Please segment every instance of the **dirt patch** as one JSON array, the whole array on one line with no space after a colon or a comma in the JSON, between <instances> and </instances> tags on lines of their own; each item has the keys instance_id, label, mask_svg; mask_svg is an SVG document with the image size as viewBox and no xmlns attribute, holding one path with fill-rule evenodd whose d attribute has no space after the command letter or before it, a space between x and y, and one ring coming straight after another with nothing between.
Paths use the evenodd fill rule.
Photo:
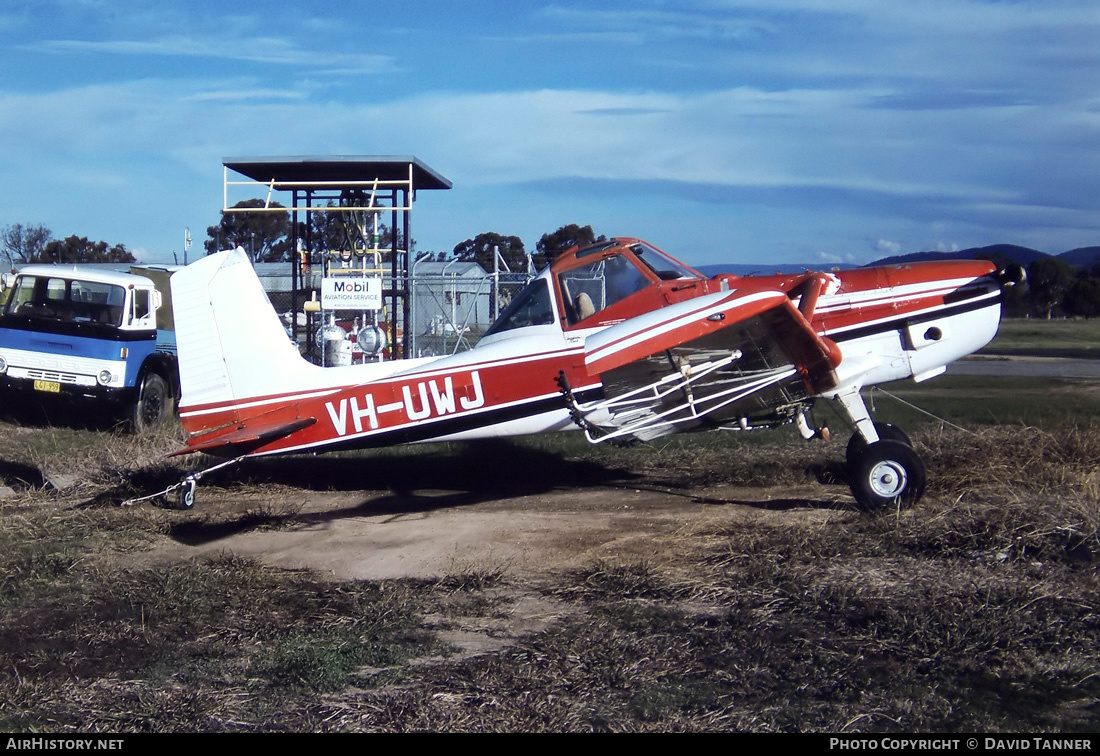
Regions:
<instances>
[{"instance_id":1,"label":"dirt patch","mask_svg":"<svg viewBox=\"0 0 1100 756\"><path fill-rule=\"evenodd\" d=\"M204 490L197 510L211 517L208 521L182 522L173 528L171 540L148 556L155 561L191 558L226 553L254 557L275 567L311 569L338 579L436 578L474 570L495 570L518 576L532 576L576 567L597 560L624 560L645 558L658 563L677 552L684 535L703 529L718 529L747 518L775 517L779 510L784 518L824 518L850 499L845 488L811 485L770 489L718 486L686 493L670 490L610 487L559 490L460 504L462 492L426 489L401 495L385 494L364 497L362 492L270 491L251 497L219 489ZM243 516L230 526L218 520L232 510Z\"/></svg>"},{"instance_id":2,"label":"dirt patch","mask_svg":"<svg viewBox=\"0 0 1100 756\"><path fill-rule=\"evenodd\" d=\"M203 490L197 519L179 523L161 546L138 557L143 563L168 564L226 555L251 558L272 567L310 570L337 581L411 579L450 581L500 579L500 585L478 586L481 601L507 610L488 614L458 606L446 608L442 617L425 617L425 626L450 648L449 662L499 652L579 614L583 606L551 596L557 576L603 564L645 564L671 577L682 571L685 554L703 549L731 530L767 521L809 524L852 513L847 487L809 485L766 489L725 485L682 491L656 487L602 486L493 497L471 502L464 491L429 489L392 493L311 491L272 485L250 494L221 489ZM442 659L428 656L417 664L435 664ZM391 670L381 668L372 672L383 677Z\"/></svg>"}]
</instances>

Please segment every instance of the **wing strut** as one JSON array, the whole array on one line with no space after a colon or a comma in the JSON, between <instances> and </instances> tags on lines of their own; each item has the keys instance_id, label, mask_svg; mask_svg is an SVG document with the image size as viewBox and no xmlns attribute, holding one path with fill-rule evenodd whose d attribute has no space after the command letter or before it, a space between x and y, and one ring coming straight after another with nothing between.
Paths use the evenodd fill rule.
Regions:
<instances>
[{"instance_id":1,"label":"wing strut","mask_svg":"<svg viewBox=\"0 0 1100 756\"><path fill-rule=\"evenodd\" d=\"M649 384L611 398L581 404L575 400L564 372L559 373L557 381L575 423L584 430L588 441L594 444L627 436L643 440L650 440L676 431L680 425L695 424L754 393L792 378L798 372L794 366L788 365L736 375L716 375L719 371L742 357L740 350L735 350L727 356L704 364L685 364L677 372L671 373ZM693 388L706 384L708 391L699 395ZM683 394L684 400L678 399L677 394Z\"/></svg>"}]
</instances>

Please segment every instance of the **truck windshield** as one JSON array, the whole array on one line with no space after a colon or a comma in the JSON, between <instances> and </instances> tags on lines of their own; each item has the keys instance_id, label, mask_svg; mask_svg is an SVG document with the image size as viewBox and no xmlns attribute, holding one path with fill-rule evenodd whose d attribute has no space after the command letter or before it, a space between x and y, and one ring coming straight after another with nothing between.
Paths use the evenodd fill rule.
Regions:
<instances>
[{"instance_id":1,"label":"truck windshield","mask_svg":"<svg viewBox=\"0 0 1100 756\"><path fill-rule=\"evenodd\" d=\"M19 276L4 311L8 315L60 322L86 322L117 326L121 324L126 292L122 286L91 281L83 281L44 276Z\"/></svg>"}]
</instances>

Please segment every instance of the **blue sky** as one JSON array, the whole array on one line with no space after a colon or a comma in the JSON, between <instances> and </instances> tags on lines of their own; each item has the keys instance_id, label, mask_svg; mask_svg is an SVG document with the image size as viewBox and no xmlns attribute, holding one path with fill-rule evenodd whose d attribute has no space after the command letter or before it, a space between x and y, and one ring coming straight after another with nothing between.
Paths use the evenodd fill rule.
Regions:
<instances>
[{"instance_id":1,"label":"blue sky","mask_svg":"<svg viewBox=\"0 0 1100 756\"><path fill-rule=\"evenodd\" d=\"M313 2L53 0L9 0L0 6L0 177L0 223L42 223L58 237L74 234L126 245L142 260L170 261L190 227L197 251L221 210L222 158L229 156L413 154L454 183L453 190L420 193L412 217L418 250L446 250L484 230L520 236L531 249L541 235L568 223L591 224L597 233L643 237L690 263L746 262L861 263L889 254L1009 242L1054 252L1100 243L1100 6L1093 0L719 0L498 1Z\"/></svg>"}]
</instances>

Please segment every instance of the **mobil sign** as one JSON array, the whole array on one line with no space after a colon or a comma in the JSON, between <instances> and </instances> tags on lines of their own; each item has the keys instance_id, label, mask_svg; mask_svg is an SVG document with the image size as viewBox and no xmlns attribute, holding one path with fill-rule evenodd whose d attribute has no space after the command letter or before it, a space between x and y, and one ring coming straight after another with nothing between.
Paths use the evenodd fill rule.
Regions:
<instances>
[{"instance_id":1,"label":"mobil sign","mask_svg":"<svg viewBox=\"0 0 1100 756\"><path fill-rule=\"evenodd\" d=\"M380 278L350 277L340 277L338 278L323 278L321 290L321 307L325 310L377 310L382 308L382 290Z\"/></svg>"}]
</instances>

